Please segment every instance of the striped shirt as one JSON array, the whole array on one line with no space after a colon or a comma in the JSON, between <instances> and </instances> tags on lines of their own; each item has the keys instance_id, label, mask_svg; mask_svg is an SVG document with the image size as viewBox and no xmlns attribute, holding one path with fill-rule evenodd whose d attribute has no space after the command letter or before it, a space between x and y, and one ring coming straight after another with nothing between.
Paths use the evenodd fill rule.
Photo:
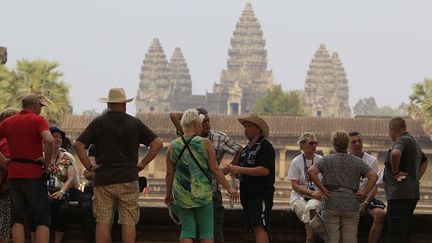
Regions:
<instances>
[{"instance_id":1,"label":"striped shirt","mask_svg":"<svg viewBox=\"0 0 432 243\"><path fill-rule=\"evenodd\" d=\"M241 148L241 145L228 136L224 133L216 130L210 130L208 137L208 138L211 142L214 148L216 155L217 164L220 165L221 162L225 153L227 153L234 156ZM212 183L212 190L214 191L218 191L220 190L219 185L214 177L213 176Z\"/></svg>"}]
</instances>

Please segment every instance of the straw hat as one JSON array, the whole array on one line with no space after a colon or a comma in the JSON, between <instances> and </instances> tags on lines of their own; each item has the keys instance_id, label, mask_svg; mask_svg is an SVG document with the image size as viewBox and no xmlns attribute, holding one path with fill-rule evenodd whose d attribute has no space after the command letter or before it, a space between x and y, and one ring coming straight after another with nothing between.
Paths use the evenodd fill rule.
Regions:
<instances>
[{"instance_id":1,"label":"straw hat","mask_svg":"<svg viewBox=\"0 0 432 243\"><path fill-rule=\"evenodd\" d=\"M125 92L123 88L111 88L109 91L108 98L100 98L99 101L103 103L127 103L131 102L134 98L126 98Z\"/></svg>"},{"instance_id":2,"label":"straw hat","mask_svg":"<svg viewBox=\"0 0 432 243\"><path fill-rule=\"evenodd\" d=\"M269 133L269 128L266 122L256 114L252 114L247 117L242 118L238 118L238 120L243 126L244 124L244 122L248 122L252 123L258 127L261 131L262 132L262 136L267 137L268 137Z\"/></svg>"}]
</instances>

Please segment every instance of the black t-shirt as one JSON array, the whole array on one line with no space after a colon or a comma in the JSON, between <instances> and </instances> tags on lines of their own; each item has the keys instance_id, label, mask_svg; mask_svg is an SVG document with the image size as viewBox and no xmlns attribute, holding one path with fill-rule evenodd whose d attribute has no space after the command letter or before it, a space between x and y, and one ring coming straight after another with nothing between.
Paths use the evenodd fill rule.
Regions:
<instances>
[{"instance_id":1,"label":"black t-shirt","mask_svg":"<svg viewBox=\"0 0 432 243\"><path fill-rule=\"evenodd\" d=\"M399 170L408 173L407 178L398 183L393 177L392 172L393 172L391 162L391 151L390 149L385 159L384 182L384 188L386 192L388 200L397 199L419 199L420 194L419 191L419 178L420 164L425 161L425 156L415 139L407 132L406 132L396 140L392 148L401 151L402 155L400 161Z\"/></svg>"},{"instance_id":2,"label":"black t-shirt","mask_svg":"<svg viewBox=\"0 0 432 243\"><path fill-rule=\"evenodd\" d=\"M96 146L94 144L90 144L88 148L88 156L91 157L96 157Z\"/></svg>"},{"instance_id":3,"label":"black t-shirt","mask_svg":"<svg viewBox=\"0 0 432 243\"><path fill-rule=\"evenodd\" d=\"M241 200L242 202L247 201L258 198L269 199L273 199L275 176L275 153L274 149L272 145L268 140L261 136L254 145L248 145L244 147L241 153L239 162L241 167L254 167L263 166L269 170L269 174L266 176L252 176L240 174L240 188Z\"/></svg>"},{"instance_id":4,"label":"black t-shirt","mask_svg":"<svg viewBox=\"0 0 432 243\"><path fill-rule=\"evenodd\" d=\"M138 157L138 149L141 144L148 146L157 136L138 119L122 112L107 112L93 120L83 132L77 140L86 145L93 144L96 146L96 163L103 165L96 170L95 186L106 185L129 182L138 180L138 171L137 167Z\"/></svg>"}]
</instances>

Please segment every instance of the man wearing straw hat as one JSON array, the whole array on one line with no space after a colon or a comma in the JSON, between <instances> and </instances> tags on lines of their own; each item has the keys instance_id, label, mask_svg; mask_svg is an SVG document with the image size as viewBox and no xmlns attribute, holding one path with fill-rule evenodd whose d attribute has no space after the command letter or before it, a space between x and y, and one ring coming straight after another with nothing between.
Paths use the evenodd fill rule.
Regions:
<instances>
[{"instance_id":1,"label":"man wearing straw hat","mask_svg":"<svg viewBox=\"0 0 432 243\"><path fill-rule=\"evenodd\" d=\"M247 117L237 119L244 127L244 133L249 142L243 149L240 156L240 166L230 165L227 167L231 173L238 174L240 179L240 196L246 220L246 228L254 232L256 242L265 243L270 242L267 234L273 202L275 175L275 152L271 143L266 139L269 134L269 128L266 122L257 115L253 114Z\"/></svg>"},{"instance_id":2,"label":"man wearing straw hat","mask_svg":"<svg viewBox=\"0 0 432 243\"><path fill-rule=\"evenodd\" d=\"M95 171L93 211L97 223L96 228L96 242L111 242L111 225L114 217L113 212L114 202L117 202L119 217L118 223L122 225L122 242L135 242L136 234L135 227L139 220L140 212L138 204L139 196L138 173L155 158L162 146L162 140L138 119L126 114L126 103L132 102L133 98L126 98L123 88L111 88L107 98L101 98L100 102L107 103L108 111L93 120L78 138L75 145L78 157L87 171ZM96 154L97 165L91 164L84 148L93 143L97 147ZM138 149L141 143L149 147L148 152L138 164Z\"/></svg>"},{"instance_id":3,"label":"man wearing straw hat","mask_svg":"<svg viewBox=\"0 0 432 243\"><path fill-rule=\"evenodd\" d=\"M49 242L49 203L46 182L43 178L44 169L49 165L53 148L53 138L48 128L48 122L40 115L42 107L47 105L45 98L41 95L32 93L23 97L22 102L22 111L4 120L0 125L0 140L6 138L9 145L10 158L1 162L7 164L8 170L8 178L11 191L12 211L12 221L13 225L12 234L13 242L25 242L24 227L26 216L31 216L32 221L36 227L35 236L36 243ZM0 152L1 161L5 159Z\"/></svg>"}]
</instances>

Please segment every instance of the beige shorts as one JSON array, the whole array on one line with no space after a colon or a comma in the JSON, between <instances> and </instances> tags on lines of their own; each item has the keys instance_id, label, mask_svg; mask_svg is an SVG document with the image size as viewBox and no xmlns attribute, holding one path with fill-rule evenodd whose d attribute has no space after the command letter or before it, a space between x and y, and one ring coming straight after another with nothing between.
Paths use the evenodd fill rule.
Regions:
<instances>
[{"instance_id":1,"label":"beige shorts","mask_svg":"<svg viewBox=\"0 0 432 243\"><path fill-rule=\"evenodd\" d=\"M94 187L93 212L97 222L102 223L111 224L114 219L114 207L116 201L119 214L118 223L123 225L135 225L139 222L140 210L138 203L139 197L139 188L138 181L133 181L133 182L113 184L114 185L98 186Z\"/></svg>"},{"instance_id":2,"label":"beige shorts","mask_svg":"<svg viewBox=\"0 0 432 243\"><path fill-rule=\"evenodd\" d=\"M292 209L300 220L304 223L308 223L311 221L310 216L310 210L313 209L319 209L321 206L321 202L315 199L311 199L308 201L297 199L291 203L291 207Z\"/></svg>"}]
</instances>

